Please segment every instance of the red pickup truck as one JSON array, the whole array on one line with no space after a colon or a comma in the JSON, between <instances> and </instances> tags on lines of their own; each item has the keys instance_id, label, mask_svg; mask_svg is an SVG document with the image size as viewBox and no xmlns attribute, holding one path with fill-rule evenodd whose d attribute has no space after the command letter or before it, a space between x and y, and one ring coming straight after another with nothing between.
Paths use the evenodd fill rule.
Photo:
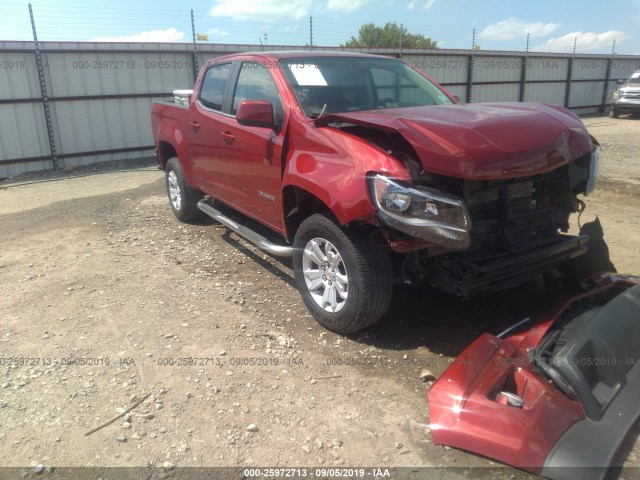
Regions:
<instances>
[{"instance_id":1,"label":"red pickup truck","mask_svg":"<svg viewBox=\"0 0 640 480\"><path fill-rule=\"evenodd\" d=\"M567 235L570 215L585 208L578 196L591 193L597 179L599 148L578 117L559 106L527 103L459 104L456 98L423 73L396 59L365 54L305 51L245 53L216 58L206 63L184 101L155 102L150 116L160 169L164 169L171 208L181 221L190 222L205 213L273 255L292 256L296 284L308 309L322 326L340 333L354 332L380 320L389 306L394 281L430 285L465 298L522 283L588 251L588 235ZM215 207L217 201L253 220L240 223ZM269 228L281 241L258 234L255 221Z\"/></svg>"}]
</instances>

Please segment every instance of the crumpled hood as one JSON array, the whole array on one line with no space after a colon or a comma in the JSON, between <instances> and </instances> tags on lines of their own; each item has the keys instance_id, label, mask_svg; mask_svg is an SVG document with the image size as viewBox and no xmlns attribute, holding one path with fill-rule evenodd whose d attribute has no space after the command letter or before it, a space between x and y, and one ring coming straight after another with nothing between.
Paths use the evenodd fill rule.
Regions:
<instances>
[{"instance_id":1,"label":"crumpled hood","mask_svg":"<svg viewBox=\"0 0 640 480\"><path fill-rule=\"evenodd\" d=\"M324 115L315 121L318 126L344 122L387 131L397 131L412 145L426 171L454 177L485 180L520 177L544 173L570 162L590 152L593 147L590 137L582 121L572 113L560 107L546 104L511 103L485 103L384 109Z\"/></svg>"}]
</instances>

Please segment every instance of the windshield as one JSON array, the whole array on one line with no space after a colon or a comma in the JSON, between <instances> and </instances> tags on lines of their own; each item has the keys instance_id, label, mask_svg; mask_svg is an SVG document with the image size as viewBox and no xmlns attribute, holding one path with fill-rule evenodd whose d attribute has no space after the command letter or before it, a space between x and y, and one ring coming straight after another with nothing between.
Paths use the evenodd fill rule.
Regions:
<instances>
[{"instance_id":1,"label":"windshield","mask_svg":"<svg viewBox=\"0 0 640 480\"><path fill-rule=\"evenodd\" d=\"M282 67L301 108L308 117L316 118L322 114L389 108L450 104L453 103L442 90L403 62L395 59L346 57L330 57L326 58L288 59L282 61Z\"/></svg>"},{"instance_id":2,"label":"windshield","mask_svg":"<svg viewBox=\"0 0 640 480\"><path fill-rule=\"evenodd\" d=\"M637 72L633 74L632 75L625 83L628 84L640 84L640 72Z\"/></svg>"}]
</instances>

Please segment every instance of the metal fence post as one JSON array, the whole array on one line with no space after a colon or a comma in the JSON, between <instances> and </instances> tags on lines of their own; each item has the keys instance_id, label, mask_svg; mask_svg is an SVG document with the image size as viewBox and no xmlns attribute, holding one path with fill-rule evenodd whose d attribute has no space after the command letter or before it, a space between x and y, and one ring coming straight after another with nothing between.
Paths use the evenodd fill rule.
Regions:
<instances>
[{"instance_id":1,"label":"metal fence post","mask_svg":"<svg viewBox=\"0 0 640 480\"><path fill-rule=\"evenodd\" d=\"M569 59L568 65L566 85L565 92L565 96L564 107L569 109L571 93L572 77L573 70L574 56Z\"/></svg>"},{"instance_id":2,"label":"metal fence post","mask_svg":"<svg viewBox=\"0 0 640 480\"><path fill-rule=\"evenodd\" d=\"M528 67L529 40L530 36L527 33L527 38L525 55L522 59L521 77L520 86L520 90L519 101L524 103L526 94L526 86Z\"/></svg>"},{"instance_id":3,"label":"metal fence post","mask_svg":"<svg viewBox=\"0 0 640 480\"><path fill-rule=\"evenodd\" d=\"M611 55L607 62L606 74L605 78L605 82L603 90L602 105L602 114L606 111L608 101L609 86L613 60L615 53L615 39L613 43Z\"/></svg>"},{"instance_id":4,"label":"metal fence post","mask_svg":"<svg viewBox=\"0 0 640 480\"><path fill-rule=\"evenodd\" d=\"M40 47L38 40L33 12L31 4L29 2L28 6L33 34L36 63L39 79L43 107L50 151L54 171L59 168L57 151L56 149L55 140L48 96Z\"/></svg>"},{"instance_id":5,"label":"metal fence post","mask_svg":"<svg viewBox=\"0 0 640 480\"><path fill-rule=\"evenodd\" d=\"M474 62L475 54L475 42L476 32L474 28L473 32L472 43L472 50L468 58L467 78L466 93L466 103L471 103L472 99L473 79Z\"/></svg>"},{"instance_id":6,"label":"metal fence post","mask_svg":"<svg viewBox=\"0 0 640 480\"><path fill-rule=\"evenodd\" d=\"M192 28L193 46L192 58L193 60L193 77L195 82L197 78L199 69L198 65L197 48L197 43L193 10L191 10L191 24Z\"/></svg>"},{"instance_id":7,"label":"metal fence post","mask_svg":"<svg viewBox=\"0 0 640 480\"><path fill-rule=\"evenodd\" d=\"M570 60L569 58L566 84L565 95L564 107L569 109L570 103L573 69L575 57L576 46L577 40L577 36L574 39L573 51Z\"/></svg>"}]
</instances>

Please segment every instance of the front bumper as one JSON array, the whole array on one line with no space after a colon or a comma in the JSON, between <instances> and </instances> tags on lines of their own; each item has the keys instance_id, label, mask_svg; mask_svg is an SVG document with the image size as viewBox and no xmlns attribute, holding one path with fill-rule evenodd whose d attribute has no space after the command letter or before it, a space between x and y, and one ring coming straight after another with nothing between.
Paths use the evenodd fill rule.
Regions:
<instances>
[{"instance_id":1,"label":"front bumper","mask_svg":"<svg viewBox=\"0 0 640 480\"><path fill-rule=\"evenodd\" d=\"M589 480L602 480L611 466L618 449L640 416L640 359L637 347L640 337L640 287L634 280L610 275L589 278L595 285L588 292L573 298L528 330L502 338L484 334L461 353L429 390L429 411L433 442L470 451L554 480L584 479ZM586 374L578 385L569 379L564 368L560 377L577 392L576 400L567 396L541 372L539 359L545 358L557 370L563 364ZM602 415L588 415L585 391L591 391L601 404ZM521 399L519 406L510 405L498 400L505 391ZM530 358L531 348L538 350L535 360ZM566 331L569 337L557 334Z\"/></svg>"},{"instance_id":2,"label":"front bumper","mask_svg":"<svg viewBox=\"0 0 640 480\"><path fill-rule=\"evenodd\" d=\"M546 271L558 265L587 252L589 239L588 234L578 236L561 236L559 240L551 245L525 253L511 254L505 256L481 259L467 258L460 254L450 254L433 258L431 284L448 292L456 294L464 298L469 298L482 292L499 291L525 282Z\"/></svg>"},{"instance_id":3,"label":"front bumper","mask_svg":"<svg viewBox=\"0 0 640 480\"><path fill-rule=\"evenodd\" d=\"M617 100L612 103L612 107L617 111L622 112L640 112L640 98L624 98L624 97Z\"/></svg>"}]
</instances>

